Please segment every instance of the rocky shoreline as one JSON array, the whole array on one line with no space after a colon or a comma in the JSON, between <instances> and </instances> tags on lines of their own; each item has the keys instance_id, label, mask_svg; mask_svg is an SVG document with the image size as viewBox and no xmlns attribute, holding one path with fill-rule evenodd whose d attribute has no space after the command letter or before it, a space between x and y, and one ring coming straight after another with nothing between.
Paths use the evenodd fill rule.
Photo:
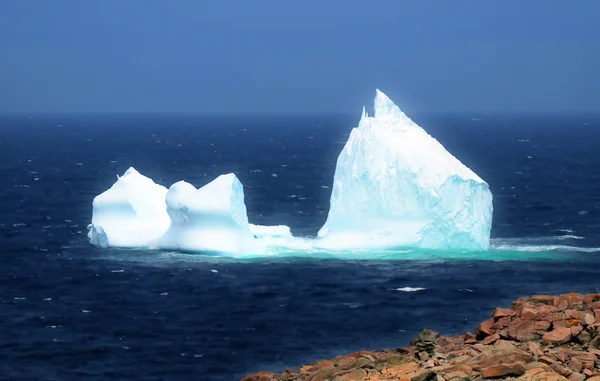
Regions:
<instances>
[{"instance_id":1,"label":"rocky shoreline","mask_svg":"<svg viewBox=\"0 0 600 381\"><path fill-rule=\"evenodd\" d=\"M496 308L492 313L492 318L481 323L474 333L469 332L462 336L446 337L429 330L422 331L409 347L380 351L363 351L304 366L296 370L287 369L279 374L262 372L243 378L242 381L366 381L389 380L412 381L460 381L492 379L511 379L523 381L600 381L600 294L577 294L571 293L557 296L537 295L521 298L515 301L510 308Z\"/></svg>"}]
</instances>

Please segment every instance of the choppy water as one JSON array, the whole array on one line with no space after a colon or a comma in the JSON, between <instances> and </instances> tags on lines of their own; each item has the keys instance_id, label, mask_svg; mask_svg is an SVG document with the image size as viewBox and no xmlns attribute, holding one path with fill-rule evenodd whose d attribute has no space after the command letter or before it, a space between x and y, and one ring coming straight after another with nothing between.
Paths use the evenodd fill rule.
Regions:
<instances>
[{"instance_id":1,"label":"choppy water","mask_svg":"<svg viewBox=\"0 0 600 381\"><path fill-rule=\"evenodd\" d=\"M325 220L336 157L358 117L349 116L253 116L249 117L89 116L0 117L0 177L1 181L0 224L2 271L0 278L0 352L0 379L172 379L233 380L256 370L280 370L322 357L362 349L405 345L423 326L454 335L472 329L497 305L505 305L522 294L599 291L600 195L597 189L600 172L600 119L588 116L418 116L415 120L490 184L495 201L492 252L465 255L424 252L395 252L345 253L340 257L299 252L266 259L231 259L153 251L100 250L89 246L85 237L93 197L110 186L130 165L164 185L183 179L199 187L223 172L235 172L244 185L250 221L257 224L289 224L296 236L313 236Z\"/></svg>"}]
</instances>

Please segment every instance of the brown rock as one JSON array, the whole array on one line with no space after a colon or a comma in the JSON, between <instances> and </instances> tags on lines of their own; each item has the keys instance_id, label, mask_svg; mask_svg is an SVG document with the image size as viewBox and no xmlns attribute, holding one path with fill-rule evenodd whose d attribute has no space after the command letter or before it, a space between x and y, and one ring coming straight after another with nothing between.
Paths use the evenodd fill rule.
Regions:
<instances>
[{"instance_id":1,"label":"brown rock","mask_svg":"<svg viewBox=\"0 0 600 381\"><path fill-rule=\"evenodd\" d=\"M276 381L277 379L275 374L266 372L260 372L243 378L242 377L241 381Z\"/></svg>"},{"instance_id":2,"label":"brown rock","mask_svg":"<svg viewBox=\"0 0 600 381\"><path fill-rule=\"evenodd\" d=\"M472 346L473 349L481 353L482 352L489 350L491 346L489 345L480 344L476 344ZM485 339L484 340L485 342Z\"/></svg>"},{"instance_id":3,"label":"brown rock","mask_svg":"<svg viewBox=\"0 0 600 381\"><path fill-rule=\"evenodd\" d=\"M554 360L548 356L543 356L539 358L539 361L546 364L550 365L556 362Z\"/></svg>"},{"instance_id":4,"label":"brown rock","mask_svg":"<svg viewBox=\"0 0 600 381\"><path fill-rule=\"evenodd\" d=\"M555 363L550 364L551 369L557 373L565 377L566 377L570 376L573 372L572 370L555 362Z\"/></svg>"},{"instance_id":5,"label":"brown rock","mask_svg":"<svg viewBox=\"0 0 600 381\"><path fill-rule=\"evenodd\" d=\"M570 358L570 352L563 348L558 348L558 349L555 354L556 358L560 361L564 363Z\"/></svg>"},{"instance_id":6,"label":"brown rock","mask_svg":"<svg viewBox=\"0 0 600 381\"><path fill-rule=\"evenodd\" d=\"M584 369L588 369L593 370L597 362L597 358L595 354L586 352L578 351L569 351L569 356L581 362Z\"/></svg>"},{"instance_id":7,"label":"brown rock","mask_svg":"<svg viewBox=\"0 0 600 381\"><path fill-rule=\"evenodd\" d=\"M567 309L570 307L579 306L583 305L583 296L579 294L573 293L565 294L559 296L555 298L554 302L554 306L561 309Z\"/></svg>"},{"instance_id":8,"label":"brown rock","mask_svg":"<svg viewBox=\"0 0 600 381\"><path fill-rule=\"evenodd\" d=\"M548 332L543 335L543 342L547 344L565 344L571 340L571 330L567 328L557 328L552 331Z\"/></svg>"},{"instance_id":9,"label":"brown rock","mask_svg":"<svg viewBox=\"0 0 600 381\"><path fill-rule=\"evenodd\" d=\"M494 325L494 319L489 319L480 324L476 331L475 331L478 338L483 338L488 336L494 333L492 330L492 326Z\"/></svg>"},{"instance_id":10,"label":"brown rock","mask_svg":"<svg viewBox=\"0 0 600 381\"><path fill-rule=\"evenodd\" d=\"M493 334L493 335L486 337L481 343L481 344L486 345L490 345L494 343L500 339L500 335L496 334Z\"/></svg>"},{"instance_id":11,"label":"brown rock","mask_svg":"<svg viewBox=\"0 0 600 381\"><path fill-rule=\"evenodd\" d=\"M534 381L568 381L568 379L563 376L558 374L554 372L543 372L538 374L537 374L533 380Z\"/></svg>"},{"instance_id":12,"label":"brown rock","mask_svg":"<svg viewBox=\"0 0 600 381\"><path fill-rule=\"evenodd\" d=\"M527 300L536 303L550 305L554 305L554 301L556 297L552 296L544 295L534 295L527 298Z\"/></svg>"},{"instance_id":13,"label":"brown rock","mask_svg":"<svg viewBox=\"0 0 600 381\"><path fill-rule=\"evenodd\" d=\"M593 347L589 347L587 351L591 354L593 354L597 357L600 358L600 349L595 348Z\"/></svg>"},{"instance_id":14,"label":"brown rock","mask_svg":"<svg viewBox=\"0 0 600 381\"><path fill-rule=\"evenodd\" d=\"M576 337L583 331L583 327L580 325L570 326L571 335L572 337Z\"/></svg>"},{"instance_id":15,"label":"brown rock","mask_svg":"<svg viewBox=\"0 0 600 381\"><path fill-rule=\"evenodd\" d=\"M529 342L528 347L529 350L534 356L539 358L539 357L543 356L543 353L540 348L539 344L538 344L534 342Z\"/></svg>"},{"instance_id":16,"label":"brown rock","mask_svg":"<svg viewBox=\"0 0 600 381\"><path fill-rule=\"evenodd\" d=\"M407 379L411 381L424 381L435 380L436 378L436 374L430 370L426 369L420 369L404 375L401 379Z\"/></svg>"},{"instance_id":17,"label":"brown rock","mask_svg":"<svg viewBox=\"0 0 600 381\"><path fill-rule=\"evenodd\" d=\"M586 313L585 311L573 310L567 310L563 313L565 313L565 319L576 319L580 321L584 319Z\"/></svg>"},{"instance_id":18,"label":"brown rock","mask_svg":"<svg viewBox=\"0 0 600 381\"><path fill-rule=\"evenodd\" d=\"M591 313L587 312L589 313L585 313L584 317L582 320L584 324L584 325L588 326L594 324L596 321L595 316Z\"/></svg>"},{"instance_id":19,"label":"brown rock","mask_svg":"<svg viewBox=\"0 0 600 381\"><path fill-rule=\"evenodd\" d=\"M600 381L600 376L595 376L590 378L589 377L588 381Z\"/></svg>"},{"instance_id":20,"label":"brown rock","mask_svg":"<svg viewBox=\"0 0 600 381\"><path fill-rule=\"evenodd\" d=\"M592 371L588 369L584 369L583 372L583 373L586 377L590 377L593 376L593 372Z\"/></svg>"},{"instance_id":21,"label":"brown rock","mask_svg":"<svg viewBox=\"0 0 600 381\"><path fill-rule=\"evenodd\" d=\"M584 297L583 302L586 306L587 305L591 304L596 301L600 301L600 294L594 293L590 293L592 294L586 294Z\"/></svg>"},{"instance_id":22,"label":"brown rock","mask_svg":"<svg viewBox=\"0 0 600 381\"><path fill-rule=\"evenodd\" d=\"M381 372L385 375L396 377L400 377L400 376L413 371L417 370L420 366L415 362L411 362L387 368Z\"/></svg>"},{"instance_id":23,"label":"brown rock","mask_svg":"<svg viewBox=\"0 0 600 381\"><path fill-rule=\"evenodd\" d=\"M504 317L510 317L514 316L518 313L517 312L511 309L501 308L497 308L492 312L492 316L493 316L495 320L497 320Z\"/></svg>"},{"instance_id":24,"label":"brown rock","mask_svg":"<svg viewBox=\"0 0 600 381\"><path fill-rule=\"evenodd\" d=\"M360 380L364 379L367 375L366 371L362 369L355 369L341 375L335 377L334 380L337 381L353 381Z\"/></svg>"},{"instance_id":25,"label":"brown rock","mask_svg":"<svg viewBox=\"0 0 600 381\"><path fill-rule=\"evenodd\" d=\"M526 369L528 370L537 368L541 368L544 371L551 371L551 368L546 364L541 362L535 361L526 364Z\"/></svg>"},{"instance_id":26,"label":"brown rock","mask_svg":"<svg viewBox=\"0 0 600 381\"><path fill-rule=\"evenodd\" d=\"M503 317L496 321L492 327L492 329L498 330L501 329L508 327L511 323L512 319L511 317Z\"/></svg>"},{"instance_id":27,"label":"brown rock","mask_svg":"<svg viewBox=\"0 0 600 381\"><path fill-rule=\"evenodd\" d=\"M523 320L516 317L508 328L508 333L509 337L515 340L520 341L529 341L538 340L551 328L551 322L543 321Z\"/></svg>"},{"instance_id":28,"label":"brown rock","mask_svg":"<svg viewBox=\"0 0 600 381\"><path fill-rule=\"evenodd\" d=\"M573 381L585 381L586 377L586 376L580 373L572 373L568 378L568 380Z\"/></svg>"},{"instance_id":29,"label":"brown rock","mask_svg":"<svg viewBox=\"0 0 600 381\"><path fill-rule=\"evenodd\" d=\"M538 379L535 376L546 371L548 371L544 369L539 367L534 367L526 370L526 372L521 376L517 379L524 381L533 381Z\"/></svg>"},{"instance_id":30,"label":"brown rock","mask_svg":"<svg viewBox=\"0 0 600 381\"><path fill-rule=\"evenodd\" d=\"M521 361L511 363L502 363L496 364L481 368L480 371L484 378L491 378L507 376L519 376L526 372L525 363Z\"/></svg>"},{"instance_id":31,"label":"brown rock","mask_svg":"<svg viewBox=\"0 0 600 381\"><path fill-rule=\"evenodd\" d=\"M575 338L581 343L584 344L588 344L591 340L591 336L589 332L584 330Z\"/></svg>"},{"instance_id":32,"label":"brown rock","mask_svg":"<svg viewBox=\"0 0 600 381\"><path fill-rule=\"evenodd\" d=\"M455 371L453 372L447 373L444 375L444 379L448 381L470 381L470 377L465 373L461 371Z\"/></svg>"},{"instance_id":33,"label":"brown rock","mask_svg":"<svg viewBox=\"0 0 600 381\"><path fill-rule=\"evenodd\" d=\"M524 320L534 320L539 313L539 311L535 308L527 306L525 306L521 311L520 318Z\"/></svg>"},{"instance_id":34,"label":"brown rock","mask_svg":"<svg viewBox=\"0 0 600 381\"><path fill-rule=\"evenodd\" d=\"M495 365L502 364L512 364L520 362L524 364L534 361L534 357L529 353L518 348L510 342L502 341L498 341L494 347L487 351L479 354L470 360L468 363L473 369L479 369L488 368ZM495 368L491 368L489 372L495 372Z\"/></svg>"},{"instance_id":35,"label":"brown rock","mask_svg":"<svg viewBox=\"0 0 600 381\"><path fill-rule=\"evenodd\" d=\"M432 356L429 353L425 352L420 352L419 351L418 356L421 361L426 361Z\"/></svg>"},{"instance_id":36,"label":"brown rock","mask_svg":"<svg viewBox=\"0 0 600 381\"><path fill-rule=\"evenodd\" d=\"M568 363L568 367L575 372L579 373L580 372L582 371L583 367L583 365L581 361L576 358L571 358L569 362Z\"/></svg>"},{"instance_id":37,"label":"brown rock","mask_svg":"<svg viewBox=\"0 0 600 381\"><path fill-rule=\"evenodd\" d=\"M595 309L594 312L594 316L596 321L600 321L600 309Z\"/></svg>"}]
</instances>

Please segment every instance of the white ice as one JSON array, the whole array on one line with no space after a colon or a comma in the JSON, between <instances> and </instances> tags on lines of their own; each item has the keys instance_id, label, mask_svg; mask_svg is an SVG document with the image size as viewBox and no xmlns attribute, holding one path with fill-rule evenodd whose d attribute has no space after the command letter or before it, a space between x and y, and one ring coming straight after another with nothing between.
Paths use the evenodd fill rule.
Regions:
<instances>
[{"instance_id":1,"label":"white ice","mask_svg":"<svg viewBox=\"0 0 600 381\"><path fill-rule=\"evenodd\" d=\"M92 244L103 247L111 246L115 247L132 248L146 247L149 241L161 235L169 227L170 221L166 208L165 199L168 190L163 186L157 184L149 178L142 175L133 168L129 168L116 182L111 188L94 198L93 207L92 223L88 226L88 236Z\"/></svg>"},{"instance_id":2,"label":"white ice","mask_svg":"<svg viewBox=\"0 0 600 381\"><path fill-rule=\"evenodd\" d=\"M456 250L488 250L492 216L492 196L487 183L447 151L444 147L410 119L384 94L377 89L374 117L369 117L364 110L358 127L353 129L337 161L328 216L316 239L295 238L287 226L262 226L249 224L242 185L234 174L222 175L199 189L183 181L173 184L169 190L130 168L111 188L94 199L92 220L88 235L92 244L103 247L146 247L193 252L212 252L235 255L270 254L283 250L303 252L399 248L447 249Z\"/></svg>"},{"instance_id":3,"label":"white ice","mask_svg":"<svg viewBox=\"0 0 600 381\"><path fill-rule=\"evenodd\" d=\"M375 117L369 117L364 110L358 127L353 129L346 144L338 158L335 172L328 219L319 232L316 246L331 249L414 247L431 249L488 250L492 218L492 196L487 183L452 155L436 140L404 114L385 94L377 90L374 107Z\"/></svg>"},{"instance_id":4,"label":"white ice","mask_svg":"<svg viewBox=\"0 0 600 381\"><path fill-rule=\"evenodd\" d=\"M195 252L209 252L228 253L236 255L257 252L258 248L249 226L242 185L233 173L220 176L208 184L199 189L183 181L177 182L171 186L166 196L166 203L168 214L171 219L170 227L162 236L157 239L155 245L161 248Z\"/></svg>"}]
</instances>

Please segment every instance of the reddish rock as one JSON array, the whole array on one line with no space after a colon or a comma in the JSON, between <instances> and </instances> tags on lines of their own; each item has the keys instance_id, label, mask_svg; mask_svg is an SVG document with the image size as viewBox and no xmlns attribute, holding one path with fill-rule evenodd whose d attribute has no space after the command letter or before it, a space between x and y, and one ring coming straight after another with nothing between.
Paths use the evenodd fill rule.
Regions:
<instances>
[{"instance_id":1,"label":"reddish rock","mask_svg":"<svg viewBox=\"0 0 600 381\"><path fill-rule=\"evenodd\" d=\"M493 378L507 376L519 376L525 373L525 363L520 361L512 363L502 363L496 364L481 368L481 373L484 378Z\"/></svg>"},{"instance_id":2,"label":"reddish rock","mask_svg":"<svg viewBox=\"0 0 600 381\"><path fill-rule=\"evenodd\" d=\"M465 373L461 371L456 371L454 372L446 373L443 378L444 380L449 381L469 381L470 377Z\"/></svg>"},{"instance_id":3,"label":"reddish rock","mask_svg":"<svg viewBox=\"0 0 600 381\"><path fill-rule=\"evenodd\" d=\"M523 320L534 320L537 316L540 313L538 309L537 309L532 306L526 306L521 310L520 317Z\"/></svg>"},{"instance_id":4,"label":"reddish rock","mask_svg":"<svg viewBox=\"0 0 600 381\"><path fill-rule=\"evenodd\" d=\"M563 344L569 342L571 339L571 330L567 328L557 328L552 331L548 332L543 335L543 342L547 344Z\"/></svg>"},{"instance_id":5,"label":"reddish rock","mask_svg":"<svg viewBox=\"0 0 600 381\"><path fill-rule=\"evenodd\" d=\"M565 312L564 310L565 318L566 319L572 319L583 320L586 313L585 311L573 310L566 310Z\"/></svg>"},{"instance_id":6,"label":"reddish rock","mask_svg":"<svg viewBox=\"0 0 600 381\"><path fill-rule=\"evenodd\" d=\"M555 298L554 302L554 306L561 309L567 309L570 307L579 306L583 305L583 296L579 294L573 293L565 294L559 296Z\"/></svg>"},{"instance_id":7,"label":"reddish rock","mask_svg":"<svg viewBox=\"0 0 600 381\"><path fill-rule=\"evenodd\" d=\"M417 370L420 366L415 362L410 362L408 363L399 365L391 367L384 369L382 373L385 375L396 377L399 377L407 373Z\"/></svg>"},{"instance_id":8,"label":"reddish rock","mask_svg":"<svg viewBox=\"0 0 600 381\"><path fill-rule=\"evenodd\" d=\"M259 373L242 378L242 380L240 381L273 381L277 380L276 375L272 373L264 372L259 372Z\"/></svg>"},{"instance_id":9,"label":"reddish rock","mask_svg":"<svg viewBox=\"0 0 600 381\"><path fill-rule=\"evenodd\" d=\"M518 313L517 312L511 309L501 308L497 308L492 312L492 316L493 316L495 320L497 320L504 317L510 317L514 316Z\"/></svg>"},{"instance_id":10,"label":"reddish rock","mask_svg":"<svg viewBox=\"0 0 600 381\"><path fill-rule=\"evenodd\" d=\"M478 328L476 330L477 337L481 337L482 338L490 335L496 332L491 331L494 324L494 319L489 319L480 324Z\"/></svg>"},{"instance_id":11,"label":"reddish rock","mask_svg":"<svg viewBox=\"0 0 600 381\"><path fill-rule=\"evenodd\" d=\"M542 304L550 305L554 305L554 301L556 297L552 296L544 295L534 295L532 296L526 298L526 299L532 302Z\"/></svg>"},{"instance_id":12,"label":"reddish rock","mask_svg":"<svg viewBox=\"0 0 600 381\"><path fill-rule=\"evenodd\" d=\"M592 304L593 302L600 301L600 294L596 293L591 293L593 294L586 294L583 299L583 303L586 305Z\"/></svg>"},{"instance_id":13,"label":"reddish rock","mask_svg":"<svg viewBox=\"0 0 600 381\"><path fill-rule=\"evenodd\" d=\"M579 373L580 372L582 371L583 367L583 365L581 361L576 358L571 358L569 362L568 363L568 367L575 372Z\"/></svg>"},{"instance_id":14,"label":"reddish rock","mask_svg":"<svg viewBox=\"0 0 600 381\"><path fill-rule=\"evenodd\" d=\"M519 377L519 380L526 381L537 381L538 379L537 375L538 375L547 371L543 368L539 367L534 367L526 370L526 371L523 375Z\"/></svg>"},{"instance_id":15,"label":"reddish rock","mask_svg":"<svg viewBox=\"0 0 600 381\"><path fill-rule=\"evenodd\" d=\"M348 372L338 376L334 378L334 381L352 381L361 380L367 376L367 372L365 370L361 369L355 369Z\"/></svg>"},{"instance_id":16,"label":"reddish rock","mask_svg":"<svg viewBox=\"0 0 600 381\"><path fill-rule=\"evenodd\" d=\"M493 318L481 323L476 332L454 337L441 337L437 333L424 330L410 347L379 352L363 351L305 366L297 370L287 370L280 374L263 372L244 378L243 381L370 381L396 380L401 381L459 381L482 380L486 378L500 378L524 381L587 381L600 381L600 294L579 295L575 294L566 294L557 297L545 296L524 297L516 301L510 309L498 308L493 311ZM545 344L540 347L539 339Z\"/></svg>"},{"instance_id":17,"label":"reddish rock","mask_svg":"<svg viewBox=\"0 0 600 381\"><path fill-rule=\"evenodd\" d=\"M576 372L568 376L568 380L571 381L585 381L586 377L586 376L580 373Z\"/></svg>"},{"instance_id":18,"label":"reddish rock","mask_svg":"<svg viewBox=\"0 0 600 381\"><path fill-rule=\"evenodd\" d=\"M584 324L584 325L588 326L594 324L596 321L595 316L591 313L587 312L589 313L585 313L584 317L582 320Z\"/></svg>"},{"instance_id":19,"label":"reddish rock","mask_svg":"<svg viewBox=\"0 0 600 381\"><path fill-rule=\"evenodd\" d=\"M540 347L539 344L538 344L534 342L529 342L528 347L529 351L536 357L540 357L543 356L543 352L542 352Z\"/></svg>"},{"instance_id":20,"label":"reddish rock","mask_svg":"<svg viewBox=\"0 0 600 381\"><path fill-rule=\"evenodd\" d=\"M569 356L576 359L581 362L584 369L588 369L593 370L597 362L597 358L595 354L587 352L577 351L569 351Z\"/></svg>"},{"instance_id":21,"label":"reddish rock","mask_svg":"<svg viewBox=\"0 0 600 381\"><path fill-rule=\"evenodd\" d=\"M551 322L544 321L522 320L516 317L508 328L508 333L509 337L515 340L520 341L529 341L538 340L549 330L551 326Z\"/></svg>"},{"instance_id":22,"label":"reddish rock","mask_svg":"<svg viewBox=\"0 0 600 381\"><path fill-rule=\"evenodd\" d=\"M507 327L511 324L512 318L510 317L503 317L496 321L492 327L492 330L498 331L499 330Z\"/></svg>"},{"instance_id":23,"label":"reddish rock","mask_svg":"<svg viewBox=\"0 0 600 381\"><path fill-rule=\"evenodd\" d=\"M500 335L496 334L493 334L493 335L486 337L481 343L481 344L486 345L490 345L494 343L500 339Z\"/></svg>"},{"instance_id":24,"label":"reddish rock","mask_svg":"<svg viewBox=\"0 0 600 381\"><path fill-rule=\"evenodd\" d=\"M583 327L580 325L575 325L577 326L572 326L570 327L571 335L572 337L576 337L583 331Z\"/></svg>"}]
</instances>

